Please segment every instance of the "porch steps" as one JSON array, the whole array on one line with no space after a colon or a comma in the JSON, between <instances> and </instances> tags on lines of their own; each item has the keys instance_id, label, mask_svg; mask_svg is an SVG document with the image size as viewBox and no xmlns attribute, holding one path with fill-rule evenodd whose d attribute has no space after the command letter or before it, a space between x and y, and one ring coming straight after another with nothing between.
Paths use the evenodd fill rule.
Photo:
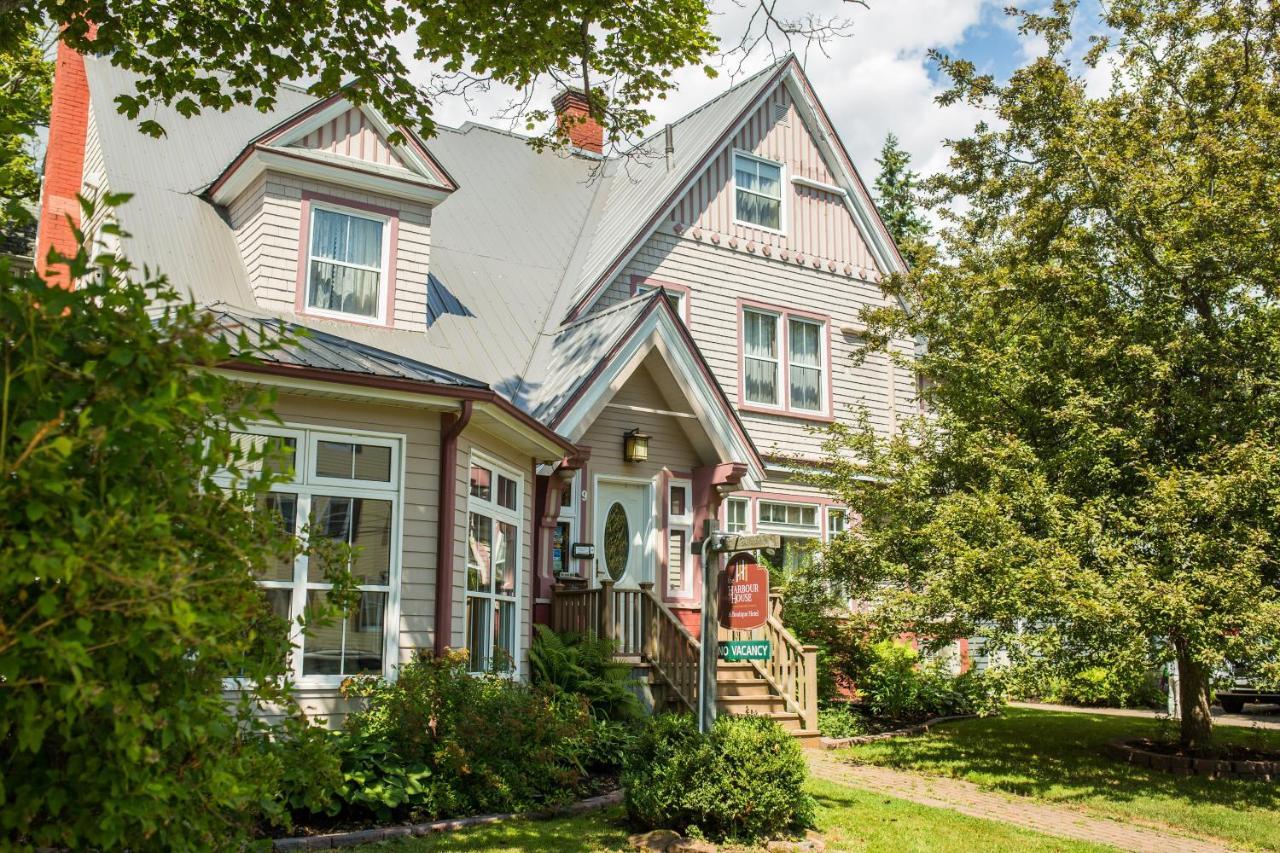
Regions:
<instances>
[{"instance_id":1,"label":"porch steps","mask_svg":"<svg viewBox=\"0 0 1280 853\"><path fill-rule=\"evenodd\" d=\"M717 711L724 715L756 715L772 719L806 746L818 746L819 732L805 729L801 714L787 710L785 700L774 693L769 683L759 676L751 664L721 662L717 669ZM687 710L680 700L648 664L635 657L622 658L632 666L633 678L642 702L651 713Z\"/></svg>"}]
</instances>

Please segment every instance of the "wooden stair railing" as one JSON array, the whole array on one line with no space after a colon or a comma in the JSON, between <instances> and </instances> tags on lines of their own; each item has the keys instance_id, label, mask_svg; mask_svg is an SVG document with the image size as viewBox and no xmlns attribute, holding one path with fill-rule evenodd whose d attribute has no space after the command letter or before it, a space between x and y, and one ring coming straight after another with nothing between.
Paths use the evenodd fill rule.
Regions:
<instances>
[{"instance_id":1,"label":"wooden stair railing","mask_svg":"<svg viewBox=\"0 0 1280 853\"><path fill-rule=\"evenodd\" d=\"M698 706L698 693L700 644L653 591L653 582L640 583L640 623L642 627L642 658L690 711L696 713Z\"/></svg>"},{"instance_id":2,"label":"wooden stair railing","mask_svg":"<svg viewBox=\"0 0 1280 853\"><path fill-rule=\"evenodd\" d=\"M785 627L781 621L780 596L771 596L771 609L765 625L752 631L731 631L722 627L719 632L719 640L768 640L771 645L771 657L763 661L751 661L753 667L783 699L788 710L799 715L806 730L816 731L818 726L817 665L817 647L800 643Z\"/></svg>"}]
</instances>

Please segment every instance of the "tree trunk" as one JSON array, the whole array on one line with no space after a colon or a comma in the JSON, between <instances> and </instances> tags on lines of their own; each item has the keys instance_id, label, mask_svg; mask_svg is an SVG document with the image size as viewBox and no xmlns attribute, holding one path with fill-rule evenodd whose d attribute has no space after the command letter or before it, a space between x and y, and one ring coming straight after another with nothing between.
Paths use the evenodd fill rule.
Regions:
<instances>
[{"instance_id":1,"label":"tree trunk","mask_svg":"<svg viewBox=\"0 0 1280 853\"><path fill-rule=\"evenodd\" d=\"M1179 708L1181 716L1180 745L1187 749L1198 749L1208 745L1212 731L1212 720L1209 699L1209 672L1194 659L1184 640L1174 640L1179 676Z\"/></svg>"}]
</instances>

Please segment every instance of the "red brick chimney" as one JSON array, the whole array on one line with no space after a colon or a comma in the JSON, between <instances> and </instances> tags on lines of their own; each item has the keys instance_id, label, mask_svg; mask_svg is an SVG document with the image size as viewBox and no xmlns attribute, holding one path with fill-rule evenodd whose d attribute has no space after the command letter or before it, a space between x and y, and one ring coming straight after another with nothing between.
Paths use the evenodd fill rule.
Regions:
<instances>
[{"instance_id":1,"label":"red brick chimney","mask_svg":"<svg viewBox=\"0 0 1280 853\"><path fill-rule=\"evenodd\" d=\"M558 126L562 128L568 123L568 135L572 144L578 148L598 154L603 152L603 128L591 114L587 97L581 90L567 89L556 96L552 103L557 116Z\"/></svg>"},{"instance_id":2,"label":"red brick chimney","mask_svg":"<svg viewBox=\"0 0 1280 853\"><path fill-rule=\"evenodd\" d=\"M56 56L48 142L45 158L45 171L37 235L36 268L50 285L74 287L65 264L48 269L46 259L51 248L66 256L73 256L78 248L68 217L79 227L80 211L77 195L81 189L89 104L89 94L83 56L59 41Z\"/></svg>"}]
</instances>

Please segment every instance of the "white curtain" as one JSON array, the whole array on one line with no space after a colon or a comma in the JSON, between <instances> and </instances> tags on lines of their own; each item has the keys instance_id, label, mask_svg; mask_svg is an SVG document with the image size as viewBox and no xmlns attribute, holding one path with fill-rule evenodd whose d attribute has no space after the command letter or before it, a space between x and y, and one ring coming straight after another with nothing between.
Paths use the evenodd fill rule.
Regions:
<instances>
[{"instance_id":1,"label":"white curtain","mask_svg":"<svg viewBox=\"0 0 1280 853\"><path fill-rule=\"evenodd\" d=\"M820 392L821 386L821 327L813 323L793 319L789 323L789 360L791 407L818 412L822 407Z\"/></svg>"},{"instance_id":2,"label":"white curtain","mask_svg":"<svg viewBox=\"0 0 1280 853\"><path fill-rule=\"evenodd\" d=\"M364 316L377 316L381 273L383 222L321 209L315 209L312 220L310 287L307 302L312 307Z\"/></svg>"},{"instance_id":3,"label":"white curtain","mask_svg":"<svg viewBox=\"0 0 1280 853\"><path fill-rule=\"evenodd\" d=\"M750 402L777 405L777 362L778 358L777 335L777 317L747 310L744 314L744 388L746 399Z\"/></svg>"}]
</instances>

